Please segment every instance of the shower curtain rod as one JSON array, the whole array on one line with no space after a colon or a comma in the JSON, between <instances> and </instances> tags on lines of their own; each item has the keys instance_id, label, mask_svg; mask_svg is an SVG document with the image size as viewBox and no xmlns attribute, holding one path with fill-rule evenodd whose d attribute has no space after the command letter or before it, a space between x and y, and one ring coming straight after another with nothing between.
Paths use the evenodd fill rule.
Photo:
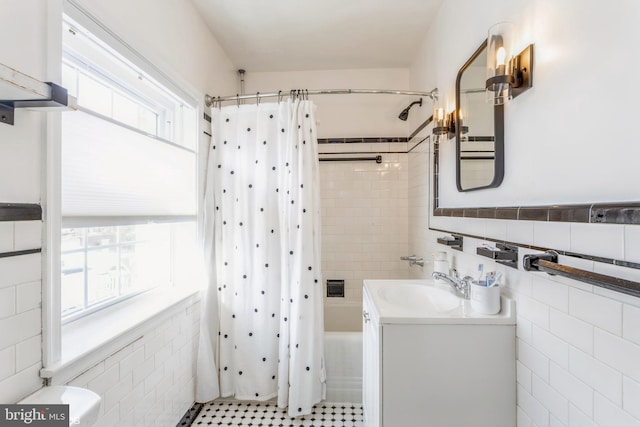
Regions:
<instances>
[{"instance_id":1,"label":"shower curtain rod","mask_svg":"<svg viewBox=\"0 0 640 427\"><path fill-rule=\"evenodd\" d=\"M220 97L214 97L209 95L205 95L205 105L210 108L215 102L236 101L251 99L258 99L269 97L282 97L292 95L304 96L311 95L338 94L380 94L403 95L422 96L429 97L433 100L437 100L437 88L427 92L396 90L359 89L334 89L312 90L295 90L264 93L257 92L256 94L244 95L236 95Z\"/></svg>"}]
</instances>

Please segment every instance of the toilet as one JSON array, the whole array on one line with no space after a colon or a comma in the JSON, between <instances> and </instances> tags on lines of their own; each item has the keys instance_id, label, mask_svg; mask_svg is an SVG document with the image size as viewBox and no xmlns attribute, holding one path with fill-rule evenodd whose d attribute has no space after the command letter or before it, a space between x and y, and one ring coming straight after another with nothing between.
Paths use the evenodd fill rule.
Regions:
<instances>
[{"instance_id":1,"label":"toilet","mask_svg":"<svg viewBox=\"0 0 640 427\"><path fill-rule=\"evenodd\" d=\"M69 404L69 425L86 427L93 425L97 419L100 411L101 399L99 395L90 390L78 387L70 386L48 386L41 389L17 403L22 404L44 405L49 404Z\"/></svg>"}]
</instances>

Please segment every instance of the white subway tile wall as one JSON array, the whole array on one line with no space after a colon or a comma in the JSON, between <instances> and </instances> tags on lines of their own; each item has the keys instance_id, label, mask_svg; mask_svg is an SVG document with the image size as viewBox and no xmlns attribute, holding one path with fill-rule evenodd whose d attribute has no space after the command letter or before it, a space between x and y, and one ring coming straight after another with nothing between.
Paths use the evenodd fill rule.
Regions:
<instances>
[{"instance_id":1,"label":"white subway tile wall","mask_svg":"<svg viewBox=\"0 0 640 427\"><path fill-rule=\"evenodd\" d=\"M431 170L430 146L431 142L427 140L415 145L417 141L413 140L409 144L412 149L408 156L409 177L408 182L409 195L408 206L408 219L409 225L408 248L409 253L421 256L426 260L423 268L410 268L409 278L417 278L426 277L433 272L433 259L432 254L436 249L430 242L429 221L432 193L429 186Z\"/></svg>"},{"instance_id":2,"label":"white subway tile wall","mask_svg":"<svg viewBox=\"0 0 640 427\"><path fill-rule=\"evenodd\" d=\"M168 319L151 331L69 382L69 384L92 389L103 398L100 417L96 426L168 426L176 424L194 401L194 369L199 326L199 302ZM40 253L0 258L0 359L0 403L14 403L43 387L43 382L39 374L42 364L41 268L42 258ZM21 222L0 222L0 250L5 251L40 248L41 221Z\"/></svg>"},{"instance_id":3,"label":"white subway tile wall","mask_svg":"<svg viewBox=\"0 0 640 427\"><path fill-rule=\"evenodd\" d=\"M10 252L14 250L14 223L10 221L5 222L0 222L0 252Z\"/></svg>"},{"instance_id":4,"label":"white subway tile wall","mask_svg":"<svg viewBox=\"0 0 640 427\"><path fill-rule=\"evenodd\" d=\"M409 251L427 255L437 251L447 251L451 263L463 274L476 271L479 263L484 264L484 271L498 270L504 273L503 295L515 298L517 306L517 422L518 427L543 427L640 426L640 334L638 326L640 321L640 299L569 279L505 267L486 258L475 255L475 247L488 242L471 238L464 238L465 252L453 251L435 242L446 233L433 231L425 232L429 225L426 215L432 197L430 169L431 161L425 161L425 148L418 153L412 151L409 156L410 205ZM630 226L594 224L544 224L530 221L485 220L484 233L472 233L482 236L635 262L640 262L640 226ZM640 282L640 271L576 258L561 256L559 263ZM434 217L429 220L440 229L462 232L478 226L466 225L467 218ZM432 269L425 267L424 271L413 270L414 277L428 277ZM530 251L520 249L520 266L523 254Z\"/></svg>"},{"instance_id":5,"label":"white subway tile wall","mask_svg":"<svg viewBox=\"0 0 640 427\"><path fill-rule=\"evenodd\" d=\"M15 251L32 249L41 247L42 235L42 221L36 220L31 221L16 221L14 224L14 249Z\"/></svg>"},{"instance_id":6,"label":"white subway tile wall","mask_svg":"<svg viewBox=\"0 0 640 427\"><path fill-rule=\"evenodd\" d=\"M7 403L16 402L41 387L42 383L39 373L41 366L41 253L0 258L0 332L0 393L0 402ZM0 222L0 251L9 252L19 249L14 245L14 229L19 242L21 238L18 232L22 227L13 228L20 222ZM38 229L38 243L28 249L40 248L39 238L40 220L37 225L31 226ZM29 230L29 241L34 230Z\"/></svg>"},{"instance_id":7,"label":"white subway tile wall","mask_svg":"<svg viewBox=\"0 0 640 427\"><path fill-rule=\"evenodd\" d=\"M102 401L101 412L96 427L124 426L170 426L176 424L193 403L194 399L195 357L196 357L200 316L200 303L196 303L168 319L156 328L68 382L68 385L78 386L90 389L101 395Z\"/></svg>"},{"instance_id":8,"label":"white subway tile wall","mask_svg":"<svg viewBox=\"0 0 640 427\"><path fill-rule=\"evenodd\" d=\"M329 331L361 331L362 283L363 279L388 279L408 277L408 263L400 260L400 256L408 255L408 167L406 153L382 153L382 164L371 161L320 162L322 225L322 259L324 280L331 279L345 279L345 298L325 298L325 329ZM346 144L319 144L320 155L330 153L358 152L373 153L389 151L391 146L406 150L406 143L350 143Z\"/></svg>"}]
</instances>

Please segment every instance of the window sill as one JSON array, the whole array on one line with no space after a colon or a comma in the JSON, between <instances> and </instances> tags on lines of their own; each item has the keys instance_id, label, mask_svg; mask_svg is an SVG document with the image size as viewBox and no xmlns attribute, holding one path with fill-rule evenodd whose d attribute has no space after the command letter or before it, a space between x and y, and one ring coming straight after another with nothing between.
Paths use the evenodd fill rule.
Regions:
<instances>
[{"instance_id":1,"label":"window sill","mask_svg":"<svg viewBox=\"0 0 640 427\"><path fill-rule=\"evenodd\" d=\"M50 385L64 384L126 346L132 343L179 311L187 308L200 299L199 289L182 290L171 288L169 289L157 290L134 297L126 301L66 325L62 329L62 351L61 360L54 364L41 369L40 376L49 380Z\"/></svg>"}]
</instances>

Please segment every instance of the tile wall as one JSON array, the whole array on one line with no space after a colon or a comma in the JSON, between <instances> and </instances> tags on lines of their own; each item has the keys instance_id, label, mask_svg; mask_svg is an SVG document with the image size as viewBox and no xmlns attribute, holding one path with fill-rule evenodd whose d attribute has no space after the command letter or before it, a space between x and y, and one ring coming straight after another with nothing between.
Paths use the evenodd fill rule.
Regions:
<instances>
[{"instance_id":1,"label":"tile wall","mask_svg":"<svg viewBox=\"0 0 640 427\"><path fill-rule=\"evenodd\" d=\"M89 388L102 396L101 414L96 426L161 426L174 425L194 402L194 370L198 339L200 303L197 302L168 317L155 327L151 326L143 336L73 379L67 384ZM39 374L42 367L42 301L41 278L42 254L36 253L21 256L0 257L0 355L0 403L15 403L44 386ZM0 221L0 253L41 248L42 221Z\"/></svg>"},{"instance_id":2,"label":"tile wall","mask_svg":"<svg viewBox=\"0 0 640 427\"><path fill-rule=\"evenodd\" d=\"M399 260L400 256L408 255L408 192L407 188L408 170L406 142L395 143L349 143L319 144L320 157L332 157L328 153L338 153L338 157L348 157L352 154L339 154L357 152L376 154L382 152L382 164L372 161L320 162L322 225L322 259L324 280L331 279L345 279L345 298L327 298L325 289L325 330L330 331L361 331L362 293L362 279L375 279L406 278L409 272L407 263Z\"/></svg>"},{"instance_id":3,"label":"tile wall","mask_svg":"<svg viewBox=\"0 0 640 427\"><path fill-rule=\"evenodd\" d=\"M640 335L637 328L640 323L640 299L568 279L504 267L475 254L475 248L485 241L464 237L464 252L449 250L435 241L444 233L427 231L429 225L448 230L533 245L550 247L634 262L639 262L638 226L599 224L555 223L468 218L425 217L429 210L430 180L428 154L429 146L423 144L409 154L409 173L410 191L409 208L410 228L409 249L420 254L443 250L448 251L450 263L463 273L475 271L478 263L483 263L486 270L504 271L506 287L503 293L515 299L517 306L517 417L518 427L603 426L640 426ZM559 263L640 282L640 271L632 269L567 257L560 257ZM422 271L412 270L413 277L428 277L433 267L429 263ZM520 250L519 265L527 251Z\"/></svg>"},{"instance_id":4,"label":"tile wall","mask_svg":"<svg viewBox=\"0 0 640 427\"><path fill-rule=\"evenodd\" d=\"M42 259L40 253L0 258L0 332L0 402L15 402L40 388L42 384L39 372L42 365L41 348L41 267ZM41 248L41 221L1 221L0 226L0 253Z\"/></svg>"},{"instance_id":5,"label":"tile wall","mask_svg":"<svg viewBox=\"0 0 640 427\"><path fill-rule=\"evenodd\" d=\"M95 427L115 426L119 427L166 426L175 425L194 402L195 361L197 349L201 303L197 302L169 318L157 327L147 332L140 338L68 382L68 385L78 386L92 390L101 396L102 401L100 417Z\"/></svg>"}]
</instances>

